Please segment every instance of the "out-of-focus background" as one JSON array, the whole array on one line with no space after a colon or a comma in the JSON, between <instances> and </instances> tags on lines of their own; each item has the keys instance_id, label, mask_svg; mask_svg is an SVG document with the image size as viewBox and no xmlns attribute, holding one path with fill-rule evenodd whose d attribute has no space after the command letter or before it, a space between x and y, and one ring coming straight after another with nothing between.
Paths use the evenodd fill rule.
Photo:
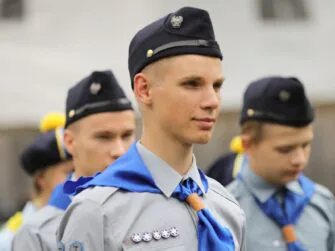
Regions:
<instances>
[{"instance_id":1,"label":"out-of-focus background","mask_svg":"<svg viewBox=\"0 0 335 251\"><path fill-rule=\"evenodd\" d=\"M127 65L128 47L130 40L137 30L152 21L183 6L195 6L208 10L212 18L218 42L224 53L224 69L227 80L222 91L222 113L218 122L213 139L209 145L196 147L197 162L205 170L218 157L229 150L229 140L239 132L238 118L243 92L247 84L260 77L276 74L285 76L292 75L296 76L304 82L309 96L317 109L317 118L315 124L315 138L311 160L306 173L318 182L325 185L335 193L335 132L335 4L335 0L245 0L241 1L221 0L202 1L198 0L143 0L139 1L125 0L121 1L111 0L0 0L0 221L19 208L29 197L31 186L29 178L20 167L18 157L22 151L38 133L38 124L41 117L51 111L64 111L67 89L94 70L112 69L133 102L134 98L131 91ZM138 132L140 132L140 116L137 112L139 125Z\"/></svg>"}]
</instances>

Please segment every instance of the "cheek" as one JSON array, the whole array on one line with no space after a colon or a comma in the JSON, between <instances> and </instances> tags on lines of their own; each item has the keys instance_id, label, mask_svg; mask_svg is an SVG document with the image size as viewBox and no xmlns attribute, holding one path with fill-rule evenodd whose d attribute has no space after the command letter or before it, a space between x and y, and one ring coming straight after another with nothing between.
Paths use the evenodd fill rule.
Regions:
<instances>
[{"instance_id":1,"label":"cheek","mask_svg":"<svg viewBox=\"0 0 335 251\"><path fill-rule=\"evenodd\" d=\"M99 152L101 152L101 148L100 144L99 144L93 140L86 140L85 142L83 141L80 145L78 144L76 148L76 154L77 152L76 159L76 160L79 164L79 166L91 166L93 162L96 162L96 159L102 158L99 156Z\"/></svg>"},{"instance_id":2,"label":"cheek","mask_svg":"<svg viewBox=\"0 0 335 251\"><path fill-rule=\"evenodd\" d=\"M311 146L307 147L306 146L305 152L305 156L307 160L308 161L310 157L311 153L311 149L312 151Z\"/></svg>"},{"instance_id":3,"label":"cheek","mask_svg":"<svg viewBox=\"0 0 335 251\"><path fill-rule=\"evenodd\" d=\"M110 146L108 143L96 142L96 143L91 145L91 147L87 148L86 147L86 152L88 160L89 162L90 160L88 159L93 159L96 161L100 161L104 158L107 158L104 156L108 155L108 151Z\"/></svg>"},{"instance_id":4,"label":"cheek","mask_svg":"<svg viewBox=\"0 0 335 251\"><path fill-rule=\"evenodd\" d=\"M157 96L158 98L154 101L157 105L157 115L162 116L169 118L173 118L177 120L181 119L186 116L190 116L197 107L196 96L191 93L185 93L179 89L175 89L175 90L170 92L166 91L161 91Z\"/></svg>"},{"instance_id":5,"label":"cheek","mask_svg":"<svg viewBox=\"0 0 335 251\"><path fill-rule=\"evenodd\" d=\"M280 170L283 165L283 156L280 156L280 154L272 150L268 147L263 147L265 148L259 148L255 153L255 155L258 160L258 162L264 169L271 170L271 172L276 172L280 171Z\"/></svg>"}]
</instances>

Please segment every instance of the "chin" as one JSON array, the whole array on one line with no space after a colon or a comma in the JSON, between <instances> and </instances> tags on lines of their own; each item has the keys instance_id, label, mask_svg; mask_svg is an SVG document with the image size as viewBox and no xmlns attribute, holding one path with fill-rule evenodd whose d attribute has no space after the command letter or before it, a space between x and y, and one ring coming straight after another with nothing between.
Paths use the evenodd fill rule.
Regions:
<instances>
[{"instance_id":1,"label":"chin","mask_svg":"<svg viewBox=\"0 0 335 251\"><path fill-rule=\"evenodd\" d=\"M299 180L298 179L300 175L299 173L299 175L286 177L286 178L281 181L281 184L285 185L293 181Z\"/></svg>"},{"instance_id":2,"label":"chin","mask_svg":"<svg viewBox=\"0 0 335 251\"><path fill-rule=\"evenodd\" d=\"M198 135L194 135L192 138L192 144L206 144L210 141L212 134L210 133L199 133Z\"/></svg>"}]
</instances>

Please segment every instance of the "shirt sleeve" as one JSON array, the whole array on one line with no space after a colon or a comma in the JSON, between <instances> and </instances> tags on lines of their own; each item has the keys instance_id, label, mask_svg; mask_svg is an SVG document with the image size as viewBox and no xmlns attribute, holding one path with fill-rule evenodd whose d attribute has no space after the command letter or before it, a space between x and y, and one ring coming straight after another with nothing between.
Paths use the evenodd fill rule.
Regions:
<instances>
[{"instance_id":1,"label":"shirt sleeve","mask_svg":"<svg viewBox=\"0 0 335 251\"><path fill-rule=\"evenodd\" d=\"M96 202L87 199L79 201L74 201L66 211L62 219L59 227L57 233L57 241L59 250L69 251L72 250L99 250L104 251L104 223L103 221L104 217L102 213L101 206Z\"/></svg>"}]
</instances>

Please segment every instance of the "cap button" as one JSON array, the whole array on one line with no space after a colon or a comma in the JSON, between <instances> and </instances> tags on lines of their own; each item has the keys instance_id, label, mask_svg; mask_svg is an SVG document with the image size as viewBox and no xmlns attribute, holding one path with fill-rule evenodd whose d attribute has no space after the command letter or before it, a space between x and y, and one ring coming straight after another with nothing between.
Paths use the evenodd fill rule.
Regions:
<instances>
[{"instance_id":1,"label":"cap button","mask_svg":"<svg viewBox=\"0 0 335 251\"><path fill-rule=\"evenodd\" d=\"M153 56L154 52L152 49L149 49L147 52L147 58L149 58Z\"/></svg>"},{"instance_id":2,"label":"cap button","mask_svg":"<svg viewBox=\"0 0 335 251\"><path fill-rule=\"evenodd\" d=\"M70 119L71 118L75 115L75 110L70 110L68 115Z\"/></svg>"},{"instance_id":3,"label":"cap button","mask_svg":"<svg viewBox=\"0 0 335 251\"><path fill-rule=\"evenodd\" d=\"M254 114L255 113L253 109L248 109L247 111L247 115L250 117L252 117Z\"/></svg>"}]
</instances>

